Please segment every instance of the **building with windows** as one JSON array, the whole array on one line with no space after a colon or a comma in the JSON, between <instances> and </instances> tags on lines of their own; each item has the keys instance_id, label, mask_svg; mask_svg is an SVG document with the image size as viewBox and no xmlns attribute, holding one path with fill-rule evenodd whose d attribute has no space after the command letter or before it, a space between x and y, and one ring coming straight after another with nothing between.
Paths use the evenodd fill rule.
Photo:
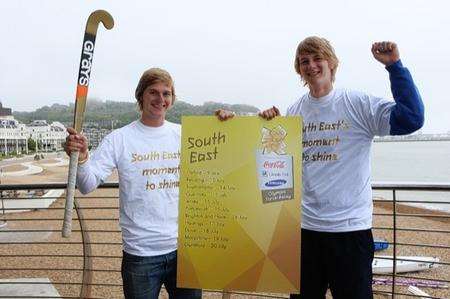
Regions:
<instances>
[{"instance_id":1,"label":"building with windows","mask_svg":"<svg viewBox=\"0 0 450 299\"><path fill-rule=\"evenodd\" d=\"M27 127L23 124L20 123L11 116L0 116L0 154L7 155L13 153L28 153L28 142L27 144L28 134Z\"/></svg>"},{"instance_id":2,"label":"building with windows","mask_svg":"<svg viewBox=\"0 0 450 299\"><path fill-rule=\"evenodd\" d=\"M84 124L83 129L83 133L86 138L87 138L90 149L94 149L98 147L98 146L105 136L109 134L112 130L113 129L106 128L101 126L101 124L92 122L88 122Z\"/></svg>"},{"instance_id":3,"label":"building with windows","mask_svg":"<svg viewBox=\"0 0 450 299\"><path fill-rule=\"evenodd\" d=\"M53 122L49 125L46 120L38 120L34 121L28 125L23 124L13 118L12 109L8 108L4 108L0 101L0 155L8 155L14 153L21 154L28 153L28 139L31 139L35 141L38 151L54 151L61 150L67 134L65 126L59 122Z\"/></svg>"},{"instance_id":4,"label":"building with windows","mask_svg":"<svg viewBox=\"0 0 450 299\"><path fill-rule=\"evenodd\" d=\"M29 138L33 139L36 143L37 149L39 151L44 151L44 152L61 150L67 134L65 126L59 122L53 122L49 125L46 120L35 120L30 123L27 127L29 135Z\"/></svg>"}]
</instances>

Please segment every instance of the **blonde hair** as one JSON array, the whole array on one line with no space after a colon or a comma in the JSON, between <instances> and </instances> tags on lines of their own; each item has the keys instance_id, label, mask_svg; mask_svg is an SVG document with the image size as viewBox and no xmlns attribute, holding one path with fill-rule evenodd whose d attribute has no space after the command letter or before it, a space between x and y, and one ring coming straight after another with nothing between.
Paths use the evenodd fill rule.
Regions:
<instances>
[{"instance_id":1,"label":"blonde hair","mask_svg":"<svg viewBox=\"0 0 450 299\"><path fill-rule=\"evenodd\" d=\"M167 85L171 88L172 96L172 105L176 98L174 84L173 80L169 73L165 70L158 68L150 68L143 73L136 88L135 93L135 97L138 102L139 108L142 112L142 97L144 92L147 87L152 85L156 83L163 83Z\"/></svg>"},{"instance_id":2,"label":"blonde hair","mask_svg":"<svg viewBox=\"0 0 450 299\"><path fill-rule=\"evenodd\" d=\"M305 54L317 54L322 55L324 59L328 61L331 71L331 79L333 83L335 80L335 76L339 62L334 50L330 43L327 39L315 36L311 36L306 38L300 42L297 48L295 57L294 66L296 71L301 77L303 82L304 80L300 72L300 55ZM307 85L306 81L304 85Z\"/></svg>"}]
</instances>

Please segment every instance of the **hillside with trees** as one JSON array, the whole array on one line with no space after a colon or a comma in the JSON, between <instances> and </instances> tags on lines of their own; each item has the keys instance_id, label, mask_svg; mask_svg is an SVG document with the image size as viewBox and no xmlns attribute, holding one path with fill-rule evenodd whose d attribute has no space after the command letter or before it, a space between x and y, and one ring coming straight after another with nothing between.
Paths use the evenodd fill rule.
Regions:
<instances>
[{"instance_id":1,"label":"hillside with trees","mask_svg":"<svg viewBox=\"0 0 450 299\"><path fill-rule=\"evenodd\" d=\"M113 122L115 128L123 126L131 122L139 117L138 108L136 103L126 102L104 101L93 99L88 99L85 117L85 122L89 122L96 123L103 127L111 127L111 122ZM213 115L214 111L218 109L227 109L243 115L255 113L259 111L256 107L242 104L236 104L232 105L228 104L213 102L206 102L202 105L193 105L183 101L177 100L174 105L167 113L167 119L172 122L181 123L181 116L186 115ZM42 107L32 112L13 112L14 117L21 122L27 124L34 120L44 119L49 122L58 121L70 127L73 121L74 104L67 105L53 104L54 105Z\"/></svg>"}]
</instances>

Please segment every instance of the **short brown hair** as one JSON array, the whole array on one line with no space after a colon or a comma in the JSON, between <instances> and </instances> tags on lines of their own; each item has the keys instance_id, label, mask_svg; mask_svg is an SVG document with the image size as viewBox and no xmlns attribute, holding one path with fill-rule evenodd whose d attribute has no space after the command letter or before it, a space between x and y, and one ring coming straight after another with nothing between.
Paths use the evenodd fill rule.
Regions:
<instances>
[{"instance_id":1,"label":"short brown hair","mask_svg":"<svg viewBox=\"0 0 450 299\"><path fill-rule=\"evenodd\" d=\"M331 78L333 83L335 80L335 75L339 62L334 50L330 43L327 39L315 36L311 36L306 38L300 42L297 48L295 57L294 66L297 73L301 76L300 69L300 63L299 56L303 54L318 54L324 57L324 59L328 61L331 71Z\"/></svg>"},{"instance_id":2,"label":"short brown hair","mask_svg":"<svg viewBox=\"0 0 450 299\"><path fill-rule=\"evenodd\" d=\"M165 70L158 68L150 68L143 73L136 88L135 93L135 97L138 103L140 110L142 110L142 97L144 92L147 87L152 85L156 83L163 83L167 85L171 88L172 96L172 105L176 98L174 84L173 80L169 73Z\"/></svg>"}]
</instances>

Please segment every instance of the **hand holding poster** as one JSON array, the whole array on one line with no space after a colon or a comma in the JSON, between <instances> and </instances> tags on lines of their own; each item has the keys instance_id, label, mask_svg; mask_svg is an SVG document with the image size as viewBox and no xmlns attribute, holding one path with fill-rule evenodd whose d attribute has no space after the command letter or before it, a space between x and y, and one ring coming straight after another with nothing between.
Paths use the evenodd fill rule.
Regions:
<instances>
[{"instance_id":1,"label":"hand holding poster","mask_svg":"<svg viewBox=\"0 0 450 299\"><path fill-rule=\"evenodd\" d=\"M177 279L179 287L294 293L299 293L300 275L300 242L301 142L301 120L297 117L279 117L268 122L258 117L237 117L222 123L214 117L184 117L182 124L182 147L180 191L178 267Z\"/></svg>"}]
</instances>

